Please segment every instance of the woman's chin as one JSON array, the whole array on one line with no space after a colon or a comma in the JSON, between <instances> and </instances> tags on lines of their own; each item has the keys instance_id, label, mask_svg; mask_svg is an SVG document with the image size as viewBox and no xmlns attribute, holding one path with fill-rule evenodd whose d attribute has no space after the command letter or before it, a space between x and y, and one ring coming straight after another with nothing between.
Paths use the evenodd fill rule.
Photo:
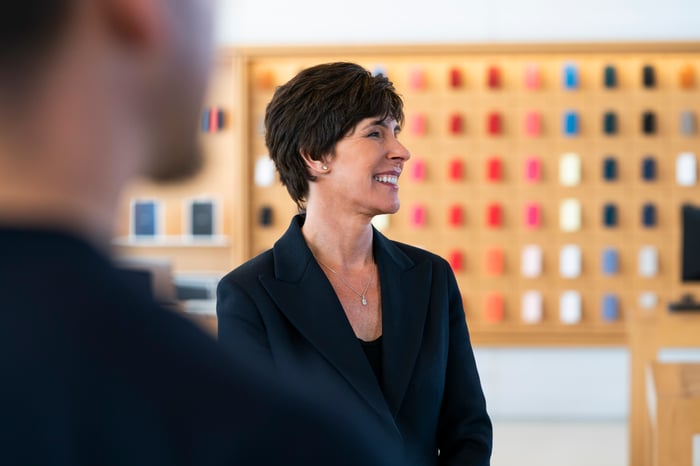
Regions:
<instances>
[{"instance_id":1,"label":"woman's chin","mask_svg":"<svg viewBox=\"0 0 700 466\"><path fill-rule=\"evenodd\" d=\"M400 209L400 204L398 201L393 205L384 207L382 210L381 208L377 214L377 215L394 214Z\"/></svg>"},{"instance_id":2,"label":"woman's chin","mask_svg":"<svg viewBox=\"0 0 700 466\"><path fill-rule=\"evenodd\" d=\"M367 215L371 217L382 215L389 215L394 214L399 211L400 206L400 202L397 201L389 203L385 203L381 205L376 204L371 206L367 206L361 210Z\"/></svg>"}]
</instances>

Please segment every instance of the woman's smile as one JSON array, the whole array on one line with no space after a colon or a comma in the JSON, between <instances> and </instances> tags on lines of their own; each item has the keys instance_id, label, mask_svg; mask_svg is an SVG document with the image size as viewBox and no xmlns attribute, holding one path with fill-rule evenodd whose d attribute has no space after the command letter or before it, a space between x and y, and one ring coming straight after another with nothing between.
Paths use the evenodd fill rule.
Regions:
<instances>
[{"instance_id":1,"label":"woman's smile","mask_svg":"<svg viewBox=\"0 0 700 466\"><path fill-rule=\"evenodd\" d=\"M398 182L401 171L399 170L397 171L387 172L378 174L374 176L374 180L379 183L389 186L395 189L398 189Z\"/></svg>"}]
</instances>

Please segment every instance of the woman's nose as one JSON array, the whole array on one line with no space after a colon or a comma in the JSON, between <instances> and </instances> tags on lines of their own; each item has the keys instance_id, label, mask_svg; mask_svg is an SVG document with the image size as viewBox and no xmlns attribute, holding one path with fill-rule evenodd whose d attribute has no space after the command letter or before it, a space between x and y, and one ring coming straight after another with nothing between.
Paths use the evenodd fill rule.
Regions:
<instances>
[{"instance_id":1,"label":"woman's nose","mask_svg":"<svg viewBox=\"0 0 700 466\"><path fill-rule=\"evenodd\" d=\"M407 148L397 140L394 140L394 145L390 152L390 157L393 159L400 159L404 161L408 161L411 157L411 155Z\"/></svg>"}]
</instances>

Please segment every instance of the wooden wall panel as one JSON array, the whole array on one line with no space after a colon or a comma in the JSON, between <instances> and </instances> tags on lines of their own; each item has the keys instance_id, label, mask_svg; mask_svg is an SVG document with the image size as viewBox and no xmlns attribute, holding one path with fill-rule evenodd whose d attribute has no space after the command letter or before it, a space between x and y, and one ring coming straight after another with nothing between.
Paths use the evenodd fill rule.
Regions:
<instances>
[{"instance_id":1,"label":"wooden wall panel","mask_svg":"<svg viewBox=\"0 0 700 466\"><path fill-rule=\"evenodd\" d=\"M700 90L681 88L679 74L688 65L700 77L700 43L645 44L608 44L303 47L245 48L225 51L217 67L207 104L228 108L231 123L223 133L202 135L210 167L195 180L169 189L140 183L129 196L153 195L167 202L167 234L177 235L181 224L180 198L208 191L222 198L225 242L214 247L159 249L122 241L122 252L139 255L166 253L174 258L177 270L214 270L224 272L272 246L297 210L280 184L261 188L252 183L256 161L267 156L262 124L265 108L275 89L305 67L329 61L354 61L371 70L383 69L404 97L407 120L401 138L413 155L401 179L402 209L392 217L385 233L393 239L424 247L445 257L461 252L463 269L456 271L474 341L483 344L625 344L627 316L636 310L641 292L655 292L659 305L644 312L663 313L667 302L699 287L680 283L680 240L679 207L682 202L700 202L700 187L679 187L675 180L675 157L683 151L700 154L700 136L680 134L680 111L700 112ZM581 323L569 325L560 322L560 295L569 289L580 293L584 307ZM583 253L582 274L576 279L559 276L559 252L565 245L577 245ZM544 250L543 276L526 279L520 274L522 248L535 244ZM521 316L522 294L533 289L543 294L544 312L541 323L525 324ZM560 228L560 203L566 199L578 199L582 208L582 230L568 233ZM580 156L581 180L577 186L561 186L559 168L561 155L572 152ZM638 272L638 251L646 245L659 249L659 275L642 278ZM502 249L505 269L501 276L491 276L484 271L485 256L492 247ZM485 299L494 292L502 295L505 313L502 322L490 322L484 308ZM618 250L620 272L613 277L601 274L601 250L612 247ZM601 299L610 292L619 298L620 317L608 322L601 316ZM572 138L562 133L563 113L574 110L579 116L579 134ZM485 226L486 209L494 203L502 206L502 227L494 230ZM658 224L651 229L641 226L641 208L646 202L656 205ZM540 207L540 227L535 229L524 227L525 206L530 202ZM658 177L652 183L641 179L641 163L645 157L655 157ZM535 184L524 179L526 161L534 156L541 161L540 179ZM574 63L578 71L578 89L563 89L563 67ZM652 136L641 133L642 112L655 111L658 129ZM537 137L525 134L526 119L530 112L539 112L541 132ZM418 205L426 208L427 222L421 229L410 226L411 210ZM486 179L487 165L492 158L501 160L501 180L492 183ZM607 65L615 66L618 81L616 89L605 89L602 73ZM617 178L613 183L603 179L603 163L608 157L617 161ZM603 226L603 207L613 203L617 210L617 227ZM603 133L603 115L608 111L617 114L617 134ZM655 67L656 87L649 89L642 86L642 68L647 65ZM533 90L524 85L526 70L537 67L541 86ZM488 114L495 112L501 116L501 134L488 135ZM487 74L493 66L500 71L501 87L492 90L487 84ZM463 225L448 225L448 214L455 205L463 209ZM463 165L463 178L450 180L449 165L456 159ZM418 183L409 175L416 163L424 163L426 178ZM272 209L272 225L262 227L258 220L263 206ZM426 118L426 134L417 134L411 129L417 115ZM423 73L425 87L414 90L410 80L416 72ZM450 117L460 116L463 130L455 135L450 130ZM461 74L461 87L450 87L450 74L454 68ZM126 204L122 218L129 218ZM124 223L119 234L126 236Z\"/></svg>"}]
</instances>

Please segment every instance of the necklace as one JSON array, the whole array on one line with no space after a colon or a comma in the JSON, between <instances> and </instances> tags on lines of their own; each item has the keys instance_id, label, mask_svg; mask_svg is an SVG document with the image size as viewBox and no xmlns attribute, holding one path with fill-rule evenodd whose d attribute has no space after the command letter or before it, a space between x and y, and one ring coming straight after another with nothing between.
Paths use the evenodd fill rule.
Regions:
<instances>
[{"instance_id":1,"label":"necklace","mask_svg":"<svg viewBox=\"0 0 700 466\"><path fill-rule=\"evenodd\" d=\"M363 306L367 306L368 302L367 303L366 295L367 291L373 280L373 276L370 276L370 280L367 283L361 294L353 288L341 275L332 268L325 264L320 261L321 260L316 259L319 263L326 268L340 279L342 283L356 295L361 298L361 302Z\"/></svg>"}]
</instances>

